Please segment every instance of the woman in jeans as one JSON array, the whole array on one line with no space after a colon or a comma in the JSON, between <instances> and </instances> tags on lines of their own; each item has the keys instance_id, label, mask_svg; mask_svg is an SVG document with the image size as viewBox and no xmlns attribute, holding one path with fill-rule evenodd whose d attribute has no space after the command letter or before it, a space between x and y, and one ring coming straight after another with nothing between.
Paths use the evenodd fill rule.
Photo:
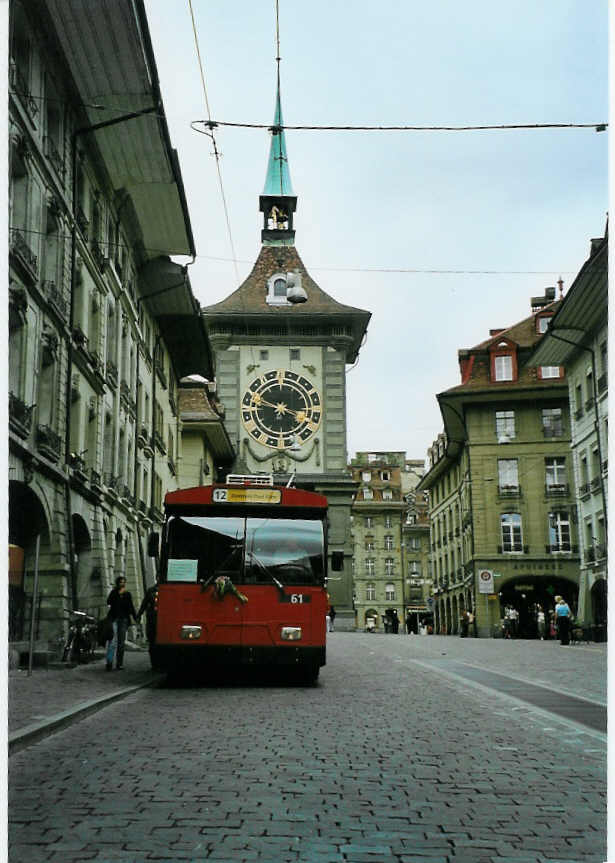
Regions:
<instances>
[{"instance_id":1,"label":"woman in jeans","mask_svg":"<svg viewBox=\"0 0 615 863\"><path fill-rule=\"evenodd\" d=\"M109 616L113 625L113 639L107 643L106 660L106 670L111 672L115 653L116 657L116 668L119 670L123 668L123 658L127 629L131 622L131 616L136 622L137 616L131 595L126 588L126 579L120 575L115 582L115 587L111 591L107 599L107 603L110 607Z\"/></svg>"}]
</instances>

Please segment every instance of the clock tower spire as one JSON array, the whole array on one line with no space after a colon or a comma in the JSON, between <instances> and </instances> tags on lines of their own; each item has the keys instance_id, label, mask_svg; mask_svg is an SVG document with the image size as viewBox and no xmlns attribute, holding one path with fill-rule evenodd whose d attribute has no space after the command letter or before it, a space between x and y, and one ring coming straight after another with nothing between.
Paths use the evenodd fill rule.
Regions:
<instances>
[{"instance_id":1,"label":"clock tower spire","mask_svg":"<svg viewBox=\"0 0 615 863\"><path fill-rule=\"evenodd\" d=\"M262 244L272 246L294 246L293 214L296 208L297 198L294 194L291 182L281 105L279 67L278 69L274 122L271 128L271 143L264 188L259 200L259 207L264 216L264 222L261 234Z\"/></svg>"}]
</instances>

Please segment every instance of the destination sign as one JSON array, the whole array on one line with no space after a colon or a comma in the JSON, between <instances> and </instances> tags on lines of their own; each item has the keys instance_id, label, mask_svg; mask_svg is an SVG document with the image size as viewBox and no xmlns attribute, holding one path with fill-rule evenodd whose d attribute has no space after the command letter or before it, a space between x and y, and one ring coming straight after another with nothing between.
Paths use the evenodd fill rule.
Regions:
<instances>
[{"instance_id":1,"label":"destination sign","mask_svg":"<svg viewBox=\"0 0 615 863\"><path fill-rule=\"evenodd\" d=\"M245 503L268 504L277 504L281 502L281 491L277 489L247 488L219 488L213 490L213 502L218 503Z\"/></svg>"}]
</instances>

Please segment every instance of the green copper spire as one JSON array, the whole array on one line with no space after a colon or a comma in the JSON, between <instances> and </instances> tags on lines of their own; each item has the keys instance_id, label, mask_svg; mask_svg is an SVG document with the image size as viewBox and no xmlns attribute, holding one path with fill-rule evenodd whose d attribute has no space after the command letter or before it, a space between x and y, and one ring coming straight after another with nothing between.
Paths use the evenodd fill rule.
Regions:
<instances>
[{"instance_id":1,"label":"green copper spire","mask_svg":"<svg viewBox=\"0 0 615 863\"><path fill-rule=\"evenodd\" d=\"M267 171L263 196L289 196L294 197L290 176L284 130L282 127L283 123L280 94L280 86L278 77L275 113Z\"/></svg>"}]
</instances>

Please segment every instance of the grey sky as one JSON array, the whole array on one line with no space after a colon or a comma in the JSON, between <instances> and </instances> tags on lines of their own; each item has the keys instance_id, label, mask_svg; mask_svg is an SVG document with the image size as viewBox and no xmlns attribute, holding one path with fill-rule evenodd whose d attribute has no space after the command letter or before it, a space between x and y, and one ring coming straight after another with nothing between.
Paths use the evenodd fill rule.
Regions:
<instances>
[{"instance_id":1,"label":"grey sky","mask_svg":"<svg viewBox=\"0 0 615 863\"><path fill-rule=\"evenodd\" d=\"M490 328L508 326L529 314L529 300L562 277L567 287L587 256L590 237L603 235L607 208L607 133L579 130L456 132L286 132L292 180L297 199L296 244L306 266L321 287L340 301L370 310L373 316L358 365L348 375L349 455L360 449L405 449L411 458L421 458L442 426L434 394L458 383L457 350L485 339ZM495 5L487 0L418 2L315 0L280 0L282 103L286 124L374 125L379 124L454 125L562 122L595 123L607 121L607 0L515 0ZM173 144L178 150L199 258L190 270L194 292L203 305L221 300L237 286L210 140L189 128L191 121L206 118L188 1L145 0ZM275 88L275 1L243 0L227 3L192 0L213 119L267 124L273 120ZM269 141L267 131L220 128L216 133L240 279L247 276L259 250L261 222L257 201L264 183ZM545 271L541 274L493 275L348 272L367 269Z\"/></svg>"}]
</instances>

